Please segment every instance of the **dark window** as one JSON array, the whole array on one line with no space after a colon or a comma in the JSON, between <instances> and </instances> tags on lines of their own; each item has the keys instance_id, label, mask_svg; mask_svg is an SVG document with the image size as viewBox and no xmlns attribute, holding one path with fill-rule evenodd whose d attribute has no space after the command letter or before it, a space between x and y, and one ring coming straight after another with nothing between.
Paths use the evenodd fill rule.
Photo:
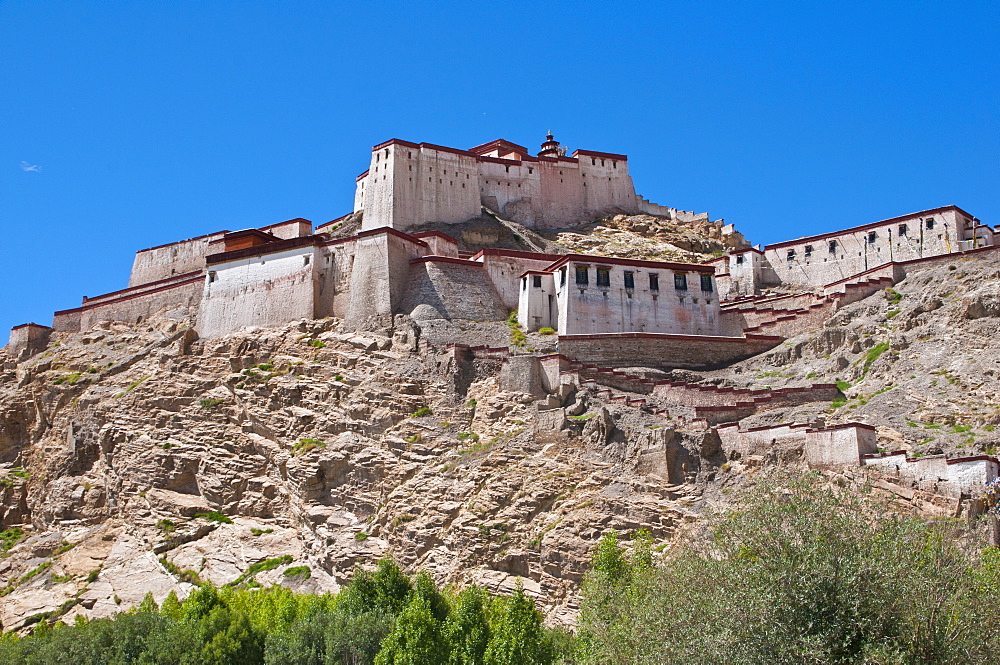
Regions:
<instances>
[{"instance_id":1,"label":"dark window","mask_svg":"<svg viewBox=\"0 0 1000 665\"><path fill-rule=\"evenodd\" d=\"M624 285L626 289L634 289L634 272L626 271L624 274Z\"/></svg>"},{"instance_id":2,"label":"dark window","mask_svg":"<svg viewBox=\"0 0 1000 665\"><path fill-rule=\"evenodd\" d=\"M567 269L568 268L564 267L560 269L560 286L564 286L566 282Z\"/></svg>"},{"instance_id":3,"label":"dark window","mask_svg":"<svg viewBox=\"0 0 1000 665\"><path fill-rule=\"evenodd\" d=\"M700 277L700 281L701 291L711 293L713 289L712 275L702 274Z\"/></svg>"},{"instance_id":4,"label":"dark window","mask_svg":"<svg viewBox=\"0 0 1000 665\"><path fill-rule=\"evenodd\" d=\"M610 269L608 268L599 267L597 270L597 286L601 286L605 287L610 286Z\"/></svg>"},{"instance_id":5,"label":"dark window","mask_svg":"<svg viewBox=\"0 0 1000 665\"><path fill-rule=\"evenodd\" d=\"M687 290L687 277L685 273L674 273L674 284L676 290Z\"/></svg>"},{"instance_id":6,"label":"dark window","mask_svg":"<svg viewBox=\"0 0 1000 665\"><path fill-rule=\"evenodd\" d=\"M736 264L738 265L742 265L744 261L744 255L741 254L736 256Z\"/></svg>"},{"instance_id":7,"label":"dark window","mask_svg":"<svg viewBox=\"0 0 1000 665\"><path fill-rule=\"evenodd\" d=\"M898 228L898 235L901 236L907 236L908 231L908 227L907 224L900 224Z\"/></svg>"},{"instance_id":8,"label":"dark window","mask_svg":"<svg viewBox=\"0 0 1000 665\"><path fill-rule=\"evenodd\" d=\"M658 274L654 273L649 273L649 289L652 291L658 291L659 287L658 278Z\"/></svg>"},{"instance_id":9,"label":"dark window","mask_svg":"<svg viewBox=\"0 0 1000 665\"><path fill-rule=\"evenodd\" d=\"M795 250L793 249L792 249L787 251L786 260L790 262L794 260L795 260L796 254Z\"/></svg>"},{"instance_id":10,"label":"dark window","mask_svg":"<svg viewBox=\"0 0 1000 665\"><path fill-rule=\"evenodd\" d=\"M804 253L806 258L810 257L812 254L813 250L813 246L811 245L807 245L806 244Z\"/></svg>"},{"instance_id":11,"label":"dark window","mask_svg":"<svg viewBox=\"0 0 1000 665\"><path fill-rule=\"evenodd\" d=\"M873 231L872 231L868 233L867 240L868 244L873 244L876 242L877 238L877 232Z\"/></svg>"},{"instance_id":12,"label":"dark window","mask_svg":"<svg viewBox=\"0 0 1000 665\"><path fill-rule=\"evenodd\" d=\"M828 247L828 252L832 254L836 253L837 249L837 240L833 240L829 242Z\"/></svg>"},{"instance_id":13,"label":"dark window","mask_svg":"<svg viewBox=\"0 0 1000 665\"><path fill-rule=\"evenodd\" d=\"M576 283L582 285L586 285L589 283L588 270L587 266L576 266Z\"/></svg>"},{"instance_id":14,"label":"dark window","mask_svg":"<svg viewBox=\"0 0 1000 665\"><path fill-rule=\"evenodd\" d=\"M542 284L542 277L537 275L536 275L532 277L533 285L534 288L541 288Z\"/></svg>"},{"instance_id":15,"label":"dark window","mask_svg":"<svg viewBox=\"0 0 1000 665\"><path fill-rule=\"evenodd\" d=\"M526 277L522 279L522 290L526 290L527 288L527 279Z\"/></svg>"},{"instance_id":16,"label":"dark window","mask_svg":"<svg viewBox=\"0 0 1000 665\"><path fill-rule=\"evenodd\" d=\"M929 218L925 220L926 229L931 230L929 229L934 229L935 221L933 218Z\"/></svg>"}]
</instances>

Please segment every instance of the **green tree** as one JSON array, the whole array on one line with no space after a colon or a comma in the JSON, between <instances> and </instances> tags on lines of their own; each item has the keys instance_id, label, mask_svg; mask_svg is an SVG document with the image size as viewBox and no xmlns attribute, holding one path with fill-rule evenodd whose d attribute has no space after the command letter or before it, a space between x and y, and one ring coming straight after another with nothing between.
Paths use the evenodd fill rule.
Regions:
<instances>
[{"instance_id":1,"label":"green tree","mask_svg":"<svg viewBox=\"0 0 1000 665\"><path fill-rule=\"evenodd\" d=\"M552 655L547 636L542 626L542 615L535 607L533 600L526 595L522 588L518 588L510 598L497 598L491 605L490 637L484 657L484 664L489 665L544 665L552 662Z\"/></svg>"},{"instance_id":2,"label":"green tree","mask_svg":"<svg viewBox=\"0 0 1000 665\"><path fill-rule=\"evenodd\" d=\"M580 656L584 663L732 663L736 664L793 663L981 663L998 644L1000 566L994 566L992 552L962 545L974 541L975 534L954 521L927 521L900 514L890 506L865 494L864 488L828 488L818 477L782 475L765 480L749 490L731 510L715 519L708 540L692 541L658 567L645 568L641 550L632 558L599 549L594 569L586 578L580 624Z\"/></svg>"},{"instance_id":3,"label":"green tree","mask_svg":"<svg viewBox=\"0 0 1000 665\"><path fill-rule=\"evenodd\" d=\"M448 662L448 644L443 634L441 622L436 619L430 601L419 595L415 595L397 618L395 626L383 643L382 648L375 659L375 665L441 665Z\"/></svg>"},{"instance_id":4,"label":"green tree","mask_svg":"<svg viewBox=\"0 0 1000 665\"><path fill-rule=\"evenodd\" d=\"M487 614L487 596L480 587L468 587L458 595L453 609L444 626L444 634L450 646L450 654L449 665L482 665L490 636Z\"/></svg>"}]
</instances>

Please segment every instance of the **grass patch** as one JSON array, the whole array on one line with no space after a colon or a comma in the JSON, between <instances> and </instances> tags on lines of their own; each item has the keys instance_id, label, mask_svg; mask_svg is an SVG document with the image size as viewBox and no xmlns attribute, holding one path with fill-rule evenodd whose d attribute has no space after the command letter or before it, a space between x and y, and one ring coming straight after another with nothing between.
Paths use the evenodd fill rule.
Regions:
<instances>
[{"instance_id":1,"label":"grass patch","mask_svg":"<svg viewBox=\"0 0 1000 665\"><path fill-rule=\"evenodd\" d=\"M225 402L225 398L206 398L199 401L200 408L207 410L212 410L220 405Z\"/></svg>"},{"instance_id":2,"label":"grass patch","mask_svg":"<svg viewBox=\"0 0 1000 665\"><path fill-rule=\"evenodd\" d=\"M309 339L307 342L308 345L315 348L325 348L326 344L322 340L316 339Z\"/></svg>"},{"instance_id":3,"label":"grass patch","mask_svg":"<svg viewBox=\"0 0 1000 665\"><path fill-rule=\"evenodd\" d=\"M556 334L556 330L554 328L546 326L539 329L538 333L542 335L552 335Z\"/></svg>"},{"instance_id":4,"label":"grass patch","mask_svg":"<svg viewBox=\"0 0 1000 665\"><path fill-rule=\"evenodd\" d=\"M574 416L574 415L567 416L567 418L576 421L585 421L591 419L597 415L592 413L593 414L578 415Z\"/></svg>"},{"instance_id":5,"label":"grass patch","mask_svg":"<svg viewBox=\"0 0 1000 665\"><path fill-rule=\"evenodd\" d=\"M70 385L75 385L80 379L83 373L79 372L75 372L73 373L67 374L55 379L53 383L57 385L63 384Z\"/></svg>"},{"instance_id":6,"label":"grass patch","mask_svg":"<svg viewBox=\"0 0 1000 665\"><path fill-rule=\"evenodd\" d=\"M888 342L882 342L873 347L866 352L864 356L864 361L863 368L865 372L883 353L889 349L890 345Z\"/></svg>"},{"instance_id":7,"label":"grass patch","mask_svg":"<svg viewBox=\"0 0 1000 665\"><path fill-rule=\"evenodd\" d=\"M525 347L527 343L527 338L525 334L517 320L517 310L513 310L506 321L506 323L511 331L510 336L510 342L512 346L519 347Z\"/></svg>"},{"instance_id":8,"label":"grass patch","mask_svg":"<svg viewBox=\"0 0 1000 665\"><path fill-rule=\"evenodd\" d=\"M407 514L403 514L405 515L400 515L394 518L391 524L394 529L402 524L410 522L416 519L416 515Z\"/></svg>"},{"instance_id":9,"label":"grass patch","mask_svg":"<svg viewBox=\"0 0 1000 665\"><path fill-rule=\"evenodd\" d=\"M885 318L887 319L891 319L901 313L901 309L894 309L886 313Z\"/></svg>"},{"instance_id":10,"label":"grass patch","mask_svg":"<svg viewBox=\"0 0 1000 665\"><path fill-rule=\"evenodd\" d=\"M472 432L462 432L457 435L457 439L464 441L478 442L480 437L479 437L478 433Z\"/></svg>"},{"instance_id":11,"label":"grass patch","mask_svg":"<svg viewBox=\"0 0 1000 665\"><path fill-rule=\"evenodd\" d=\"M210 511L208 512L203 512L195 513L193 517L204 519L210 521L227 524L232 524L233 522L230 518L219 511Z\"/></svg>"},{"instance_id":12,"label":"grass patch","mask_svg":"<svg viewBox=\"0 0 1000 665\"><path fill-rule=\"evenodd\" d=\"M838 409L842 407L847 403L846 399L839 398L833 400L830 405L830 410L834 410Z\"/></svg>"},{"instance_id":13,"label":"grass patch","mask_svg":"<svg viewBox=\"0 0 1000 665\"><path fill-rule=\"evenodd\" d=\"M432 411L429 407L423 406L425 407L421 407L412 413L410 417L417 418L424 417L432 415Z\"/></svg>"},{"instance_id":14,"label":"grass patch","mask_svg":"<svg viewBox=\"0 0 1000 665\"><path fill-rule=\"evenodd\" d=\"M252 578L257 574L264 571L271 570L285 564L292 562L293 558L291 555L285 555L275 558L267 559L251 565L248 569L235 580L226 586L236 586L247 580Z\"/></svg>"},{"instance_id":15,"label":"grass patch","mask_svg":"<svg viewBox=\"0 0 1000 665\"><path fill-rule=\"evenodd\" d=\"M355 539L360 542L360 541L364 541L368 538L368 534L363 531L359 532L355 534Z\"/></svg>"},{"instance_id":16,"label":"grass patch","mask_svg":"<svg viewBox=\"0 0 1000 665\"><path fill-rule=\"evenodd\" d=\"M268 528L262 529L251 527L250 531L254 536L258 536L271 533L274 531L273 528Z\"/></svg>"},{"instance_id":17,"label":"grass patch","mask_svg":"<svg viewBox=\"0 0 1000 665\"><path fill-rule=\"evenodd\" d=\"M149 379L152 378L152 375L148 375L144 377L129 384L124 391L115 395L115 398L119 398L124 396Z\"/></svg>"},{"instance_id":18,"label":"grass patch","mask_svg":"<svg viewBox=\"0 0 1000 665\"><path fill-rule=\"evenodd\" d=\"M837 379L836 386L838 390L842 392L846 392L852 385L850 382Z\"/></svg>"},{"instance_id":19,"label":"grass patch","mask_svg":"<svg viewBox=\"0 0 1000 665\"><path fill-rule=\"evenodd\" d=\"M463 456L474 455L487 452L492 448L493 443L478 443L456 452Z\"/></svg>"},{"instance_id":20,"label":"grass patch","mask_svg":"<svg viewBox=\"0 0 1000 665\"><path fill-rule=\"evenodd\" d=\"M991 432L995 430L997 428L993 425L985 425L983 429Z\"/></svg>"},{"instance_id":21,"label":"grass patch","mask_svg":"<svg viewBox=\"0 0 1000 665\"><path fill-rule=\"evenodd\" d=\"M321 440L310 438L303 438L293 445L293 455L305 454L317 448L325 447L326 444Z\"/></svg>"},{"instance_id":22,"label":"grass patch","mask_svg":"<svg viewBox=\"0 0 1000 665\"><path fill-rule=\"evenodd\" d=\"M954 433L963 433L968 432L971 428L971 426L959 425L952 425L950 430Z\"/></svg>"},{"instance_id":23,"label":"grass patch","mask_svg":"<svg viewBox=\"0 0 1000 665\"><path fill-rule=\"evenodd\" d=\"M201 586L202 582L196 571L190 570L181 570L177 565L163 557L159 561L164 568L171 574L177 578L182 582L186 582Z\"/></svg>"},{"instance_id":24,"label":"grass patch","mask_svg":"<svg viewBox=\"0 0 1000 665\"><path fill-rule=\"evenodd\" d=\"M283 576L289 578L300 578L307 581L311 576L311 568L308 566L298 566L294 567L289 567L283 571Z\"/></svg>"},{"instance_id":25,"label":"grass patch","mask_svg":"<svg viewBox=\"0 0 1000 665\"><path fill-rule=\"evenodd\" d=\"M5 553L13 547L25 537L25 533L20 528L14 527L0 532L0 553Z\"/></svg>"},{"instance_id":26,"label":"grass patch","mask_svg":"<svg viewBox=\"0 0 1000 665\"><path fill-rule=\"evenodd\" d=\"M889 303L894 305L898 303L903 299L903 295L894 289L888 286L884 291L886 297Z\"/></svg>"},{"instance_id":27,"label":"grass patch","mask_svg":"<svg viewBox=\"0 0 1000 665\"><path fill-rule=\"evenodd\" d=\"M176 529L176 524L172 521L168 519L160 519L155 525L165 534L173 533Z\"/></svg>"}]
</instances>

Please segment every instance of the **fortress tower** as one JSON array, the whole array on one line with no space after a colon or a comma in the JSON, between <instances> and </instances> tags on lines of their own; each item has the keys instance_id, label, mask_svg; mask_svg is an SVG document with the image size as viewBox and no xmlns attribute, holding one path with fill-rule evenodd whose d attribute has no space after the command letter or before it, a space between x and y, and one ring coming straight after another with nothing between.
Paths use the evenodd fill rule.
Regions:
<instances>
[{"instance_id":1,"label":"fortress tower","mask_svg":"<svg viewBox=\"0 0 1000 665\"><path fill-rule=\"evenodd\" d=\"M404 231L432 223L456 224L480 217L483 207L531 228L549 228L569 226L614 213L664 212L661 207L650 204L636 195L628 169L628 156L621 154L577 150L568 158L550 131L537 156L531 156L526 148L502 138L465 150L424 143L415 143L394 139L373 147L369 169L357 178L354 211L364 211L363 230L387 227Z\"/></svg>"}]
</instances>

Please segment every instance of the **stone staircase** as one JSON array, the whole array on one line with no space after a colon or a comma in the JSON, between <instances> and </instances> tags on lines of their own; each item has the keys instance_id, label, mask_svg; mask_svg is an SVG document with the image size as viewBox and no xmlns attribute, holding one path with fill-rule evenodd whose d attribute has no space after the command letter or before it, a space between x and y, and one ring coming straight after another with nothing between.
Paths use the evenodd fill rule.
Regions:
<instances>
[{"instance_id":1,"label":"stone staircase","mask_svg":"<svg viewBox=\"0 0 1000 665\"><path fill-rule=\"evenodd\" d=\"M830 401L841 395L835 384L816 384L800 387L749 389L665 380L656 380L611 368L604 368L560 358L559 383L576 385L609 403L634 407L676 421L687 422L703 420L712 425L737 421L766 408L795 405L818 401ZM554 395L551 401L559 401Z\"/></svg>"},{"instance_id":2,"label":"stone staircase","mask_svg":"<svg viewBox=\"0 0 1000 665\"><path fill-rule=\"evenodd\" d=\"M720 312L721 323L726 334L760 334L790 337L821 327L824 321L843 306L863 299L894 284L895 280L890 276L863 276L835 283L824 287L825 294L805 292L777 295L767 295L744 298L724 304Z\"/></svg>"}]
</instances>

